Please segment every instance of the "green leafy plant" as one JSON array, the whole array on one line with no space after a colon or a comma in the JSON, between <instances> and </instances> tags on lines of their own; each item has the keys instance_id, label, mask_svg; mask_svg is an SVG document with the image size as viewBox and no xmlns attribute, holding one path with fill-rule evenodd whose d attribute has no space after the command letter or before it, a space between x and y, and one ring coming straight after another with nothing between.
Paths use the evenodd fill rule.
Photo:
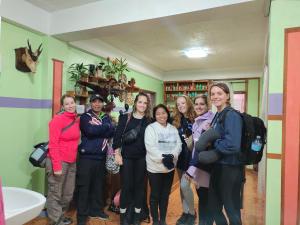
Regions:
<instances>
[{"instance_id":1,"label":"green leafy plant","mask_svg":"<svg viewBox=\"0 0 300 225\"><path fill-rule=\"evenodd\" d=\"M108 58L107 56L106 61L102 68L103 68L102 70L107 78L110 77L115 77L116 69L114 61L112 62L111 63L109 56Z\"/></svg>"},{"instance_id":2,"label":"green leafy plant","mask_svg":"<svg viewBox=\"0 0 300 225\"><path fill-rule=\"evenodd\" d=\"M78 83L77 83L81 78L82 77L86 76L88 70L87 66L82 63L74 63L70 65L67 72L68 73L70 74L69 80L75 82L74 86L78 86Z\"/></svg>"},{"instance_id":3,"label":"green leafy plant","mask_svg":"<svg viewBox=\"0 0 300 225\"><path fill-rule=\"evenodd\" d=\"M122 56L119 60L118 58L115 59L116 63L116 71L118 74L119 75L125 74L124 73L125 71L129 72L128 66L128 62L127 64L126 59L123 59Z\"/></svg>"}]
</instances>

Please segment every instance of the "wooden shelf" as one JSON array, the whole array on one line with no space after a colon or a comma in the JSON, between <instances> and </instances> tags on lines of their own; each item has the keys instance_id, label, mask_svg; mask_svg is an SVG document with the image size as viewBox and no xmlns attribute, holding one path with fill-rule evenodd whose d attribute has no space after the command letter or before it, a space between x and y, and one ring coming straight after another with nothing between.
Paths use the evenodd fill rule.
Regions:
<instances>
[{"instance_id":1,"label":"wooden shelf","mask_svg":"<svg viewBox=\"0 0 300 225\"><path fill-rule=\"evenodd\" d=\"M190 97L192 99L198 95L199 94L203 93L207 93L210 82L209 80L185 80L181 81L165 81L164 84L164 100L165 104L172 103L175 101L178 96L182 95L186 95Z\"/></svg>"},{"instance_id":2,"label":"wooden shelf","mask_svg":"<svg viewBox=\"0 0 300 225\"><path fill-rule=\"evenodd\" d=\"M165 90L165 92L206 92L207 90L208 89L205 89L201 90Z\"/></svg>"}]
</instances>

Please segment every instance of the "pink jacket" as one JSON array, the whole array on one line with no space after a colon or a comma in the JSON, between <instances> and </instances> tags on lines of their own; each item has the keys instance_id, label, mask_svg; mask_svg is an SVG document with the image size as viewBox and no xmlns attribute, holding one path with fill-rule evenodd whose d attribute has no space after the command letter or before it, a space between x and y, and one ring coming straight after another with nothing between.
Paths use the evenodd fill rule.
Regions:
<instances>
[{"instance_id":1,"label":"pink jacket","mask_svg":"<svg viewBox=\"0 0 300 225\"><path fill-rule=\"evenodd\" d=\"M49 151L48 155L52 163L53 171L58 171L62 170L62 162L74 163L76 161L77 151L78 146L80 137L79 120L80 119L76 119L76 113L64 112L61 114L56 115L49 123ZM75 119L77 120L73 125L63 132L62 133L62 129L70 124Z\"/></svg>"}]
</instances>

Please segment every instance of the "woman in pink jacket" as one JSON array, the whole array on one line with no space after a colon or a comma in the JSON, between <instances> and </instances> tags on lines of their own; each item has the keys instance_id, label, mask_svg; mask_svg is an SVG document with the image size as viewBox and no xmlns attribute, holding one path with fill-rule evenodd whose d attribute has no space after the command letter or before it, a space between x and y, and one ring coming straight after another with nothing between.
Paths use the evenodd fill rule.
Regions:
<instances>
[{"instance_id":1,"label":"woman in pink jacket","mask_svg":"<svg viewBox=\"0 0 300 225\"><path fill-rule=\"evenodd\" d=\"M46 161L46 173L48 180L47 211L50 222L51 225L64 225L71 224L72 220L64 216L64 213L67 209L72 198L75 185L76 163L77 149L80 137L79 120L77 119L75 99L71 96L67 95L63 95L61 99L61 104L63 108L63 112L56 115L54 117L49 124L49 150L48 157Z\"/></svg>"}]
</instances>

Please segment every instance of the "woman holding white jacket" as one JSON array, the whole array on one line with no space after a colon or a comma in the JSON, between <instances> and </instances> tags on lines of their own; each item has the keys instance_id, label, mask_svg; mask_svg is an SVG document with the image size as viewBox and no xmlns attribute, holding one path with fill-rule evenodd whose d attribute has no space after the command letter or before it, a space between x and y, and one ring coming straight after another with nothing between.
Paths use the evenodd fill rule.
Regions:
<instances>
[{"instance_id":1,"label":"woman holding white jacket","mask_svg":"<svg viewBox=\"0 0 300 225\"><path fill-rule=\"evenodd\" d=\"M162 104L158 104L153 110L153 114L155 122L147 126L145 133L146 159L147 170L151 189L150 198L150 209L153 222L153 225L166 225L166 217L169 197L174 175L174 169L176 165L179 153L180 153L182 144L177 130L174 126L170 124L170 113L166 106Z\"/></svg>"}]
</instances>

